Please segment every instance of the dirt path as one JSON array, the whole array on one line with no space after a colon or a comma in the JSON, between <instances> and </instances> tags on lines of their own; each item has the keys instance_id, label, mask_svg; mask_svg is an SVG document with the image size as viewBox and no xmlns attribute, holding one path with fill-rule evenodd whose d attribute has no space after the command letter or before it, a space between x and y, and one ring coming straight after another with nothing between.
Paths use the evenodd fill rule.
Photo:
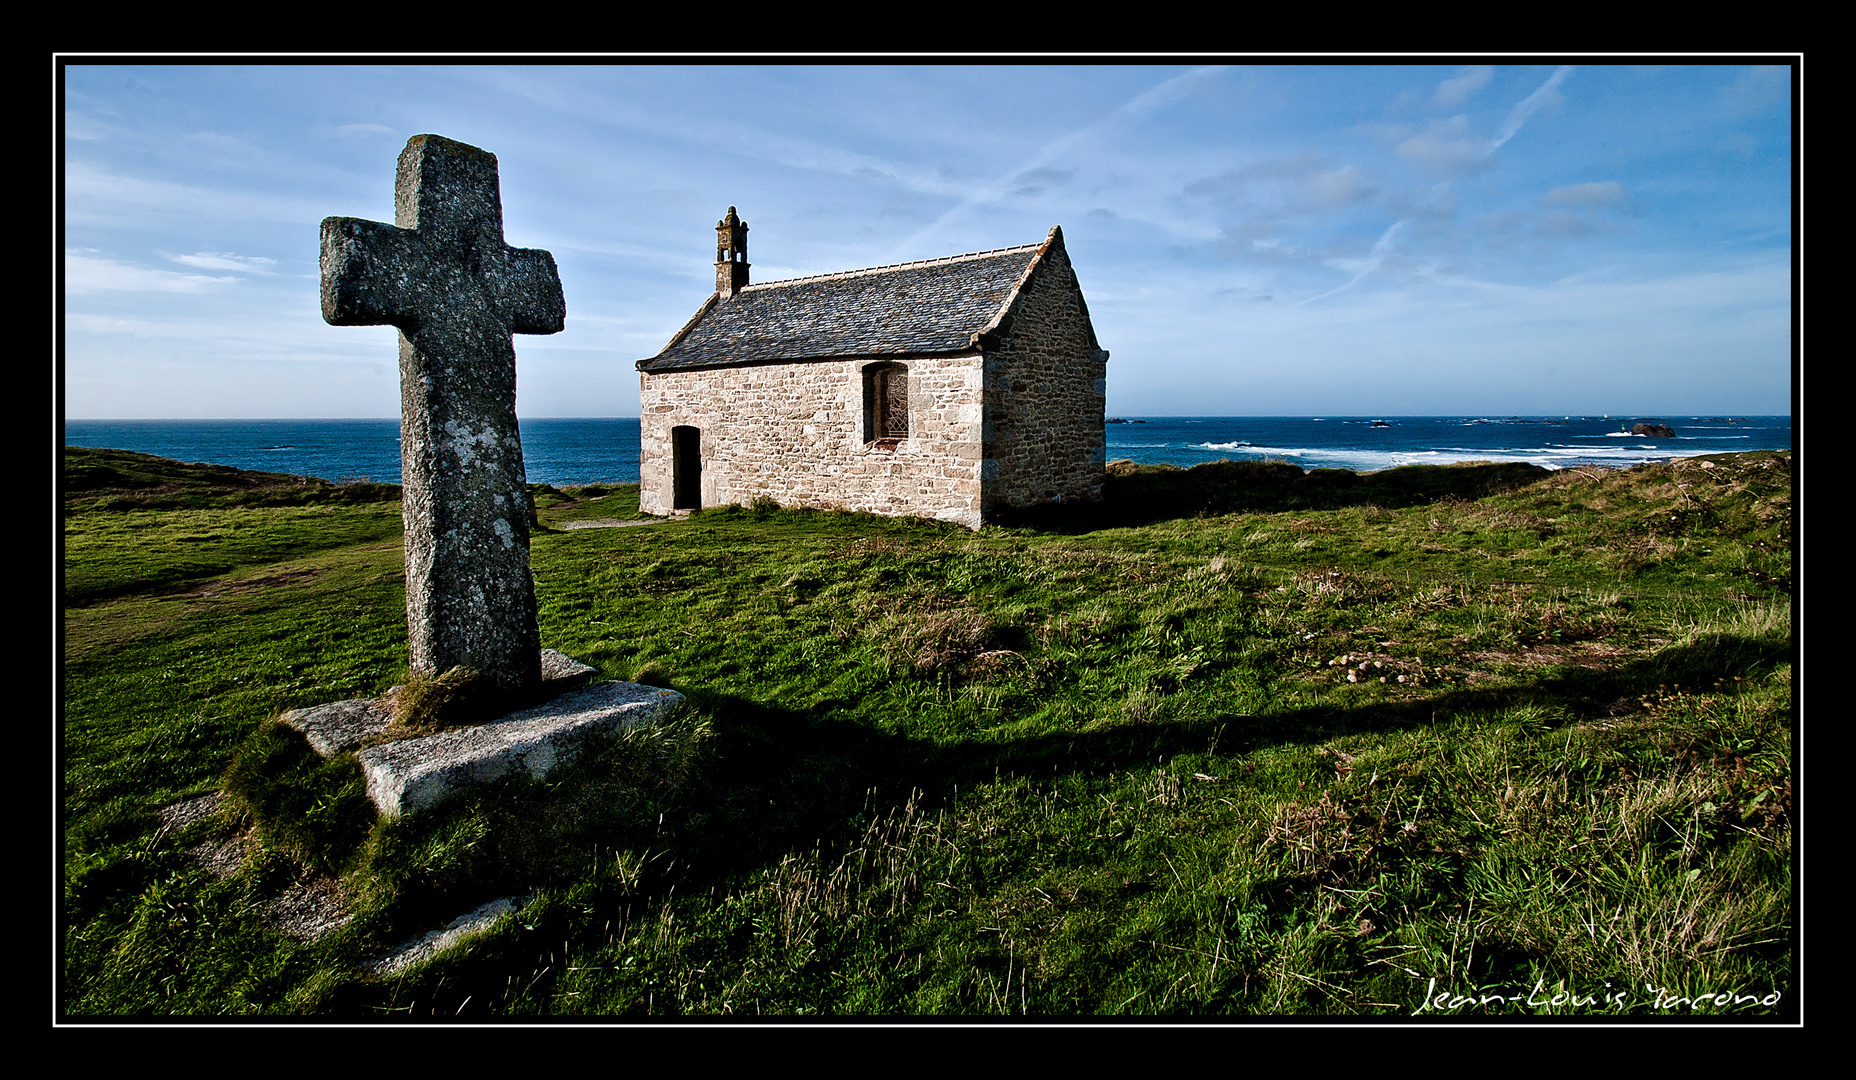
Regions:
<instances>
[{"instance_id":1,"label":"dirt path","mask_svg":"<svg viewBox=\"0 0 1856 1080\"><path fill-rule=\"evenodd\" d=\"M548 527L561 531L601 528L613 528L661 524L674 519L660 519L631 520L611 519L595 519L563 522Z\"/></svg>"}]
</instances>

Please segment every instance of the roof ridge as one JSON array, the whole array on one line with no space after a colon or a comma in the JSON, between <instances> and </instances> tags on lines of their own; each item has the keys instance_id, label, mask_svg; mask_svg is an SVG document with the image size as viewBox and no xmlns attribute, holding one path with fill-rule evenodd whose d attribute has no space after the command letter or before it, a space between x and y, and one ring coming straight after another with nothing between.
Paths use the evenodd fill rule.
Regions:
<instances>
[{"instance_id":1,"label":"roof ridge","mask_svg":"<svg viewBox=\"0 0 1856 1080\"><path fill-rule=\"evenodd\" d=\"M854 270L833 272L750 284L740 291L745 292L822 280L845 278L912 267L951 263L960 261L1023 251L1035 251L1043 245L1039 242L947 256L882 265Z\"/></svg>"}]
</instances>

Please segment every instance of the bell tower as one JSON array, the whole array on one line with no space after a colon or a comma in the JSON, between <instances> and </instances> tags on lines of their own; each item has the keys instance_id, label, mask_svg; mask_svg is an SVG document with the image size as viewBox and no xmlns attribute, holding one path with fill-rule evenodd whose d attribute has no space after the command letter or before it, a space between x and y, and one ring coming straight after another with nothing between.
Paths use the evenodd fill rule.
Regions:
<instances>
[{"instance_id":1,"label":"bell tower","mask_svg":"<svg viewBox=\"0 0 1856 1080\"><path fill-rule=\"evenodd\" d=\"M735 207L729 206L726 217L717 223L716 290L721 298L728 300L749 283L749 264L747 260L747 241L748 225L738 218Z\"/></svg>"}]
</instances>

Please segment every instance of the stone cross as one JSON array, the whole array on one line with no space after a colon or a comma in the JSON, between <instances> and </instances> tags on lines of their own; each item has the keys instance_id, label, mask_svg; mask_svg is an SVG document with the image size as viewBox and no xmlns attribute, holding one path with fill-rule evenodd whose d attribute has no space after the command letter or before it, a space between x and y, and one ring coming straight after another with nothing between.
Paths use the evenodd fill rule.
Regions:
<instances>
[{"instance_id":1,"label":"stone cross","mask_svg":"<svg viewBox=\"0 0 1856 1080\"><path fill-rule=\"evenodd\" d=\"M407 607L411 666L414 675L434 676L461 664L475 669L509 693L528 693L541 685L539 632L529 553L530 535L526 478L515 410L516 372L512 333L552 334L564 329L565 303L554 260L548 251L510 248L504 240L496 157L485 151L431 134L411 138L398 160L394 224L332 216L321 223L321 301L323 318L332 325L394 325L400 330L401 440Z\"/></svg>"}]
</instances>

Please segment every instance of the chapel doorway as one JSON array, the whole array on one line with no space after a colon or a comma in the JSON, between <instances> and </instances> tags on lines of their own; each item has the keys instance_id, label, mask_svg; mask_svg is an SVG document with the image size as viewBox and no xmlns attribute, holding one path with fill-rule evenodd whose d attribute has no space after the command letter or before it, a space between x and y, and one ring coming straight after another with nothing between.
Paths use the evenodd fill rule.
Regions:
<instances>
[{"instance_id":1,"label":"chapel doorway","mask_svg":"<svg viewBox=\"0 0 1856 1080\"><path fill-rule=\"evenodd\" d=\"M677 426L672 428L673 510L693 510L701 508L701 475L700 430L692 426Z\"/></svg>"}]
</instances>

